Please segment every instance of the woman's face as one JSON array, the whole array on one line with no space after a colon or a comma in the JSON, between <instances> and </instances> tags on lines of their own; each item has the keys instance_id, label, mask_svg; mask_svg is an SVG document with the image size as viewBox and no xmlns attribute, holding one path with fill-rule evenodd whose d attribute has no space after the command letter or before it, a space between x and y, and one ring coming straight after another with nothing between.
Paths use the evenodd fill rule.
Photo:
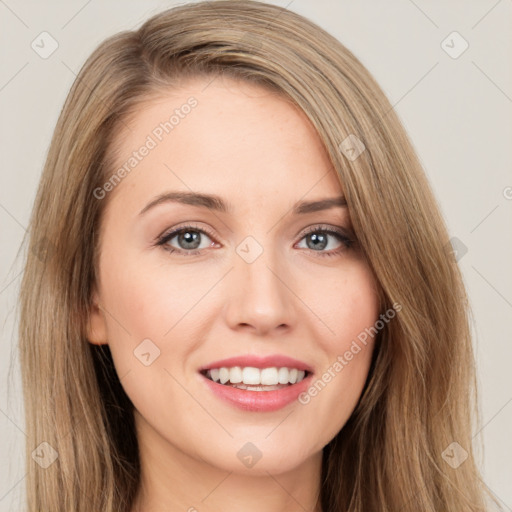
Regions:
<instances>
[{"instance_id":1,"label":"woman's face","mask_svg":"<svg viewBox=\"0 0 512 512\"><path fill-rule=\"evenodd\" d=\"M135 407L136 428L142 452L191 458L227 471L259 473L288 471L315 457L346 423L358 400L368 374L374 342L370 336L356 353L353 341L378 319L377 286L353 236L348 210L342 201L320 202L343 197L343 190L317 135L304 114L283 99L254 85L218 78L211 82L195 80L146 103L117 136L116 165L104 186L90 199L108 202L102 221L98 281L94 299L99 306L91 316L88 337L92 343L108 343L122 384ZM234 388L229 382L255 386L263 379L261 390ZM227 380L223 385L207 377Z\"/></svg>"}]
</instances>

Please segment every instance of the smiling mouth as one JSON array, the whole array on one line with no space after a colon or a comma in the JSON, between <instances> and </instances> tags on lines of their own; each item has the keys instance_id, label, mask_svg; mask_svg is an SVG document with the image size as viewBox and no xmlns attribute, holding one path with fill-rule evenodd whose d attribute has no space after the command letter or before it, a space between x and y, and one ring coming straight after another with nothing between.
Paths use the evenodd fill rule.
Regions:
<instances>
[{"instance_id":1,"label":"smiling mouth","mask_svg":"<svg viewBox=\"0 0 512 512\"><path fill-rule=\"evenodd\" d=\"M311 372L304 370L299 370L295 368L279 367L271 367L262 369L253 367L224 367L208 369L200 372L206 378L218 384L248 391L274 391L290 387L300 382L309 376Z\"/></svg>"}]
</instances>

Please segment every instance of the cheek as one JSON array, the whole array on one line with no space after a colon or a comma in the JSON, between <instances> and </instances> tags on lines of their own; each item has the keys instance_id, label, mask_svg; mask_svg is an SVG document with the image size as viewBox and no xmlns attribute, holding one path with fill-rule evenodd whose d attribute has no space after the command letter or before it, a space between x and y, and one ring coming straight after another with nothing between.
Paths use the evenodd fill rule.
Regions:
<instances>
[{"instance_id":1,"label":"cheek","mask_svg":"<svg viewBox=\"0 0 512 512\"><path fill-rule=\"evenodd\" d=\"M110 272L104 280L104 290L105 306L110 309L107 314L107 322L111 331L111 341L115 343L129 336L133 342L140 338L149 338L160 339L164 333L165 326L171 322L173 313L179 304L173 291L168 289L162 281L155 278L134 265L127 264L123 265L119 261L119 266L109 269L107 264L105 270Z\"/></svg>"},{"instance_id":2,"label":"cheek","mask_svg":"<svg viewBox=\"0 0 512 512\"><path fill-rule=\"evenodd\" d=\"M185 270L165 264L165 260L156 262L140 252L125 251L121 255L114 244L106 245L101 270L101 278L104 301L111 315L107 315L107 321L112 330L112 340L115 344L117 339L125 339L128 332L133 342L140 338L139 342L146 338L162 341L168 338L167 333L172 329L180 329L174 327L179 321L194 305L205 291L205 283ZM112 254L120 255L113 259Z\"/></svg>"},{"instance_id":3,"label":"cheek","mask_svg":"<svg viewBox=\"0 0 512 512\"><path fill-rule=\"evenodd\" d=\"M119 251L120 243L113 237L104 247L104 257L100 262L102 291L109 343L118 376L128 375L131 382L138 382L137 387L132 390L130 396L134 398L150 385L162 389L169 386L169 373L174 374L177 368L181 368L198 341L205 337L207 326L216 313L208 300L202 300L218 279L216 274L199 275L192 265L186 266L171 265L163 258L153 258L136 251ZM128 379L122 383L129 386Z\"/></svg>"},{"instance_id":4,"label":"cheek","mask_svg":"<svg viewBox=\"0 0 512 512\"><path fill-rule=\"evenodd\" d=\"M375 323L379 318L379 304L377 283L371 271L366 265L361 264L354 268L344 284L343 293L340 293L341 302L336 309L337 316L333 323L336 334L332 337L333 341L329 365L330 373L343 374L343 378L339 379L347 389L358 389L362 387L366 378L372 356L376 334L374 330ZM334 363L339 362L342 367Z\"/></svg>"},{"instance_id":5,"label":"cheek","mask_svg":"<svg viewBox=\"0 0 512 512\"><path fill-rule=\"evenodd\" d=\"M320 296L318 308L323 312L322 317L329 332L323 339L326 346L326 351L332 354L334 349L337 353L343 352L349 348L351 340L355 338L368 327L374 324L378 318L379 312L378 285L370 269L362 262L357 262L345 271L339 273L339 277L332 279L326 293Z\"/></svg>"},{"instance_id":6,"label":"cheek","mask_svg":"<svg viewBox=\"0 0 512 512\"><path fill-rule=\"evenodd\" d=\"M171 277L167 278L161 271L150 266L141 265L141 257L134 252L118 249L123 246L114 236L105 241L100 262L100 278L103 304L108 336L108 341L117 370L120 377L130 372L132 376L143 370L157 367L162 354L166 352L163 342L165 333L176 323L175 317L180 314L180 298L175 289L170 289ZM155 361L146 369L144 362Z\"/></svg>"},{"instance_id":7,"label":"cheek","mask_svg":"<svg viewBox=\"0 0 512 512\"><path fill-rule=\"evenodd\" d=\"M157 423L165 414L161 410L162 402L155 401L157 396L164 396L169 403L177 404L184 410L192 405L185 400L182 389L171 377L176 374L175 368L181 366L193 344L181 341L191 339L187 330L187 313L191 308L192 299L197 300L190 285L188 297L185 277L174 271L156 266L141 265L141 256L125 254L120 258L103 260L102 285L106 314L108 341L118 376L125 391L135 406L150 423Z\"/></svg>"},{"instance_id":8,"label":"cheek","mask_svg":"<svg viewBox=\"0 0 512 512\"><path fill-rule=\"evenodd\" d=\"M375 280L369 268L361 264L351 268L349 273L342 277L328 289L331 291L322 298L326 321L330 331L328 335L317 338L325 358L309 389L299 397L299 401L309 412L307 416L312 423L310 427L314 428L314 418L325 418L322 441L334 437L348 420L358 402L368 375L377 334L374 327L379 318L378 288Z\"/></svg>"}]
</instances>

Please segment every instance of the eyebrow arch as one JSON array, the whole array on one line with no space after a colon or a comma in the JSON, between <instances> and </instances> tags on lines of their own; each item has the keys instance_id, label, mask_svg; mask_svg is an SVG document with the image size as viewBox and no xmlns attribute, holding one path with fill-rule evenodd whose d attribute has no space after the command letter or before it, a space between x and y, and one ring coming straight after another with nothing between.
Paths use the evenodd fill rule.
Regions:
<instances>
[{"instance_id":1,"label":"eyebrow arch","mask_svg":"<svg viewBox=\"0 0 512 512\"><path fill-rule=\"evenodd\" d=\"M143 214L150 209L160 204L168 202L175 202L188 205L197 206L224 213L229 213L233 209L220 196L193 192L168 192L158 196L147 204L141 211L139 215ZM305 214L330 209L336 207L346 207L347 203L344 196L338 196L340 197L328 198L312 201L302 201L295 204L293 208L293 214Z\"/></svg>"},{"instance_id":2,"label":"eyebrow arch","mask_svg":"<svg viewBox=\"0 0 512 512\"><path fill-rule=\"evenodd\" d=\"M226 213L230 211L230 209L223 199L216 195L191 192L168 192L158 196L147 204L141 211L139 215L143 214L150 209L160 204L167 202L176 202L189 205L203 207L208 209Z\"/></svg>"},{"instance_id":3,"label":"eyebrow arch","mask_svg":"<svg viewBox=\"0 0 512 512\"><path fill-rule=\"evenodd\" d=\"M303 201L296 204L293 209L293 214L304 214L330 209L336 207L346 207L347 203L344 196L338 196L340 197L329 198L313 201Z\"/></svg>"}]
</instances>

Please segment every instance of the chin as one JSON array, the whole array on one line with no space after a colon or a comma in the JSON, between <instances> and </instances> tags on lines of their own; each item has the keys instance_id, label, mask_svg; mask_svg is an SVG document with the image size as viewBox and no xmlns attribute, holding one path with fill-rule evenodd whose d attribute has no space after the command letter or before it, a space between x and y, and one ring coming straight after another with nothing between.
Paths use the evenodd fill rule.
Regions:
<instances>
[{"instance_id":1,"label":"chin","mask_svg":"<svg viewBox=\"0 0 512 512\"><path fill-rule=\"evenodd\" d=\"M213 466L226 471L242 475L264 476L281 474L294 470L306 461L312 455L302 455L303 450L303 446L300 442L296 447L292 444L286 444L286 449L275 447L259 447L257 442L243 442L233 443L237 445L232 448L227 447L219 453L201 456L203 460L207 461ZM230 450L234 456L226 457L226 455Z\"/></svg>"}]
</instances>

